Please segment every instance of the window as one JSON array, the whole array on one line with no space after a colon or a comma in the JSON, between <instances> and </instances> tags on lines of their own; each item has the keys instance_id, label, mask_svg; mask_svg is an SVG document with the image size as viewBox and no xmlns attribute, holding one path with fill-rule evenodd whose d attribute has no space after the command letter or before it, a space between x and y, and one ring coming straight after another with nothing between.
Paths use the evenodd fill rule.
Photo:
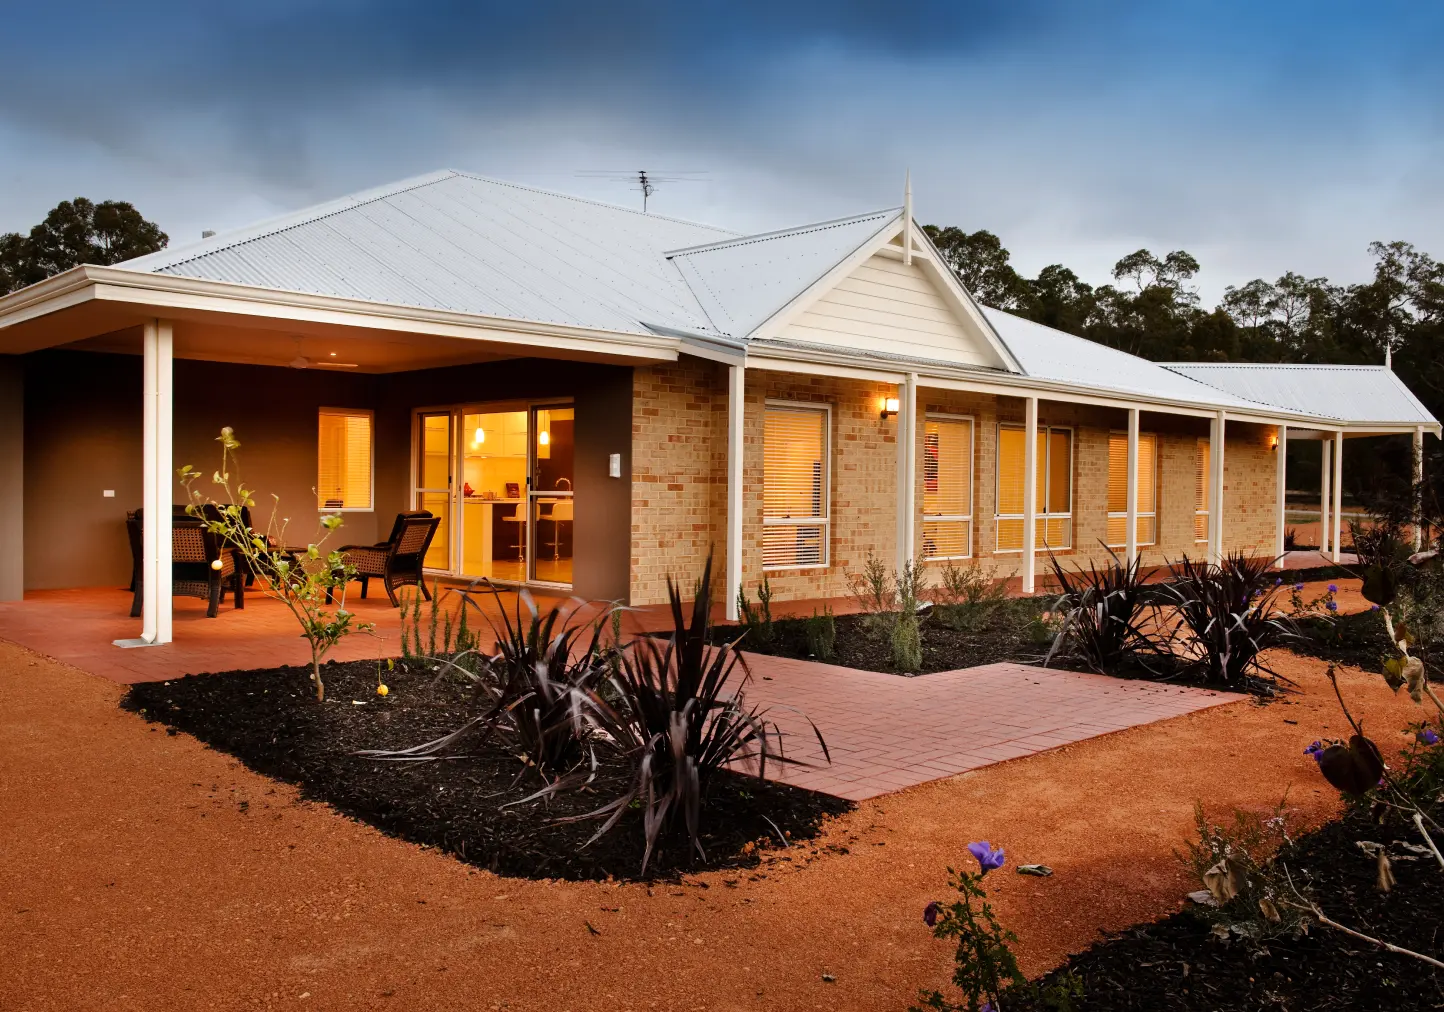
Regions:
<instances>
[{"instance_id":1,"label":"window","mask_svg":"<svg viewBox=\"0 0 1444 1012\"><path fill-rule=\"evenodd\" d=\"M1040 426L1037 431L1036 471L1036 548L1062 549L1071 547L1071 515L1072 429ZM1019 425L999 425L996 527L997 552L1022 551L1023 542L1025 428Z\"/></svg>"},{"instance_id":2,"label":"window","mask_svg":"<svg viewBox=\"0 0 1444 1012\"><path fill-rule=\"evenodd\" d=\"M338 409L321 409L319 416L319 454L317 488L318 508L325 511L348 510L368 511L372 509L372 433L373 419L370 412Z\"/></svg>"},{"instance_id":3,"label":"window","mask_svg":"<svg viewBox=\"0 0 1444 1012\"><path fill-rule=\"evenodd\" d=\"M1140 433L1138 438L1137 481L1137 545L1155 545L1157 538L1157 438L1155 434ZM1126 433L1110 433L1109 445L1107 545L1111 547L1127 547L1127 471L1128 441Z\"/></svg>"},{"instance_id":4,"label":"window","mask_svg":"<svg viewBox=\"0 0 1444 1012\"><path fill-rule=\"evenodd\" d=\"M770 403L765 408L764 443L764 531L763 562L764 570L828 565L829 501L828 446L831 411L825 406Z\"/></svg>"},{"instance_id":5,"label":"window","mask_svg":"<svg viewBox=\"0 0 1444 1012\"><path fill-rule=\"evenodd\" d=\"M972 556L972 512L973 420L965 417L929 414L925 419L923 457L923 557L927 560L962 559Z\"/></svg>"},{"instance_id":6,"label":"window","mask_svg":"<svg viewBox=\"0 0 1444 1012\"><path fill-rule=\"evenodd\" d=\"M1196 464L1196 504L1194 524L1195 541L1200 543L1207 542L1209 538L1209 500L1210 444L1207 439L1201 438L1197 441Z\"/></svg>"}]
</instances>

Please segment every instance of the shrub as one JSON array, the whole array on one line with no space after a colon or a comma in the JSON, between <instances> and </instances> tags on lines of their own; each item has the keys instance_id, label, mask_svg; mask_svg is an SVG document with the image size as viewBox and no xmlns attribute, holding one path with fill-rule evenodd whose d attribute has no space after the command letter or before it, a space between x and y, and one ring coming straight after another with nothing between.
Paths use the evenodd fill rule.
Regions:
<instances>
[{"instance_id":1,"label":"shrub","mask_svg":"<svg viewBox=\"0 0 1444 1012\"><path fill-rule=\"evenodd\" d=\"M824 605L821 614L815 610L812 616L804 620L804 635L809 654L819 660L826 661L831 660L835 653L836 633L835 619L830 606Z\"/></svg>"},{"instance_id":2,"label":"shrub","mask_svg":"<svg viewBox=\"0 0 1444 1012\"><path fill-rule=\"evenodd\" d=\"M691 847L705 860L701 829L709 783L718 771L730 766L764 777L768 762L800 764L782 752L782 732L767 716L767 711L747 705L744 692L750 676L735 643L709 647L712 560L709 556L688 619L676 584L667 581L674 632L664 640L648 637L636 641L620 659L611 681L613 704L597 706L589 718L630 756L632 772L624 787L611 801L581 818L603 820L592 840L610 831L633 806L641 807L645 840L643 872L660 842L679 823L684 826ZM826 758L828 748L815 726L811 727Z\"/></svg>"},{"instance_id":3,"label":"shrub","mask_svg":"<svg viewBox=\"0 0 1444 1012\"><path fill-rule=\"evenodd\" d=\"M933 592L934 618L945 626L963 631L974 631L985 626L1007 599L1006 583L997 579L995 567L972 562L961 566L949 560L940 572L940 584Z\"/></svg>"},{"instance_id":4,"label":"shrub","mask_svg":"<svg viewBox=\"0 0 1444 1012\"><path fill-rule=\"evenodd\" d=\"M1362 578L1362 594L1371 603L1386 607L1392 603L1408 574L1412 547L1405 541L1402 526L1388 515L1373 516L1366 525L1350 521L1349 529L1354 551L1357 558Z\"/></svg>"},{"instance_id":5,"label":"shrub","mask_svg":"<svg viewBox=\"0 0 1444 1012\"><path fill-rule=\"evenodd\" d=\"M371 623L356 623L345 606L346 588L356 572L338 551L323 552L323 545L344 522L340 513L321 515L315 540L299 556L285 550L287 520L279 519L279 498L274 496L272 513L265 531L254 530L249 523L249 510L255 507L253 492L238 480L232 482L231 469L238 464L236 451L241 447L231 427L223 427L217 440L221 445L221 466L213 475L213 483L224 492L224 500L202 494L194 487L201 474L188 464L176 469L187 496L186 514L203 519L209 531L221 538L223 544L243 558L250 572L262 578L265 594L285 605L298 623L311 651L311 676L318 701L325 700L321 666L326 654L349 633L372 631ZM333 608L333 598L339 590L340 600Z\"/></svg>"},{"instance_id":6,"label":"shrub","mask_svg":"<svg viewBox=\"0 0 1444 1012\"><path fill-rule=\"evenodd\" d=\"M469 626L469 610L460 596L464 592L452 590L441 591L439 579L435 579L427 609L423 609L423 594L403 591L399 596L400 646L402 658L408 660L439 659L453 660L476 655L481 641ZM463 601L455 616L445 606L445 599L454 596ZM423 638L423 624L428 634ZM424 621L423 611L430 612ZM474 670L474 665L469 665L469 670Z\"/></svg>"},{"instance_id":7,"label":"shrub","mask_svg":"<svg viewBox=\"0 0 1444 1012\"><path fill-rule=\"evenodd\" d=\"M1172 579L1158 588L1162 600L1173 606L1184 628L1191 634L1195 665L1203 668L1206 678L1230 687L1271 690L1271 686L1259 679L1260 671L1278 681L1285 680L1262 663L1259 653L1299 638L1292 622L1278 614L1274 605L1282 587L1270 572L1271 560L1231 553L1220 566L1185 556L1171 566Z\"/></svg>"},{"instance_id":8,"label":"shrub","mask_svg":"<svg viewBox=\"0 0 1444 1012\"><path fill-rule=\"evenodd\" d=\"M770 607L772 596L769 580L765 576L758 589L758 606L754 609L746 597L744 589L739 588L738 595L739 616L746 631L746 643L749 647L764 651L770 650L776 641L776 631Z\"/></svg>"},{"instance_id":9,"label":"shrub","mask_svg":"<svg viewBox=\"0 0 1444 1012\"><path fill-rule=\"evenodd\" d=\"M1141 557L1126 565L1109 549L1111 563L1100 569L1091 560L1087 568L1069 573L1055 556L1050 556L1055 578L1062 592L1052 609L1062 615L1062 623L1045 660L1045 665L1060 653L1077 659L1096 672L1105 673L1115 667L1127 654L1155 649L1142 627L1145 613L1153 609L1140 572Z\"/></svg>"},{"instance_id":10,"label":"shrub","mask_svg":"<svg viewBox=\"0 0 1444 1012\"><path fill-rule=\"evenodd\" d=\"M895 574L896 600L898 610L889 633L893 664L899 671L914 672L922 667L922 636L919 612L922 595L926 588L926 575L921 563L909 560L904 563L903 572Z\"/></svg>"},{"instance_id":11,"label":"shrub","mask_svg":"<svg viewBox=\"0 0 1444 1012\"><path fill-rule=\"evenodd\" d=\"M863 573L848 575L849 590L864 618L865 624L875 633L890 632L891 624L890 617L895 606L896 594L885 564L870 551L864 563Z\"/></svg>"},{"instance_id":12,"label":"shrub","mask_svg":"<svg viewBox=\"0 0 1444 1012\"><path fill-rule=\"evenodd\" d=\"M1198 840L1187 844L1187 852L1178 856L1203 888L1192 896L1220 935L1256 940L1303 933L1310 918L1299 903L1283 862L1293 844L1285 802L1281 802L1266 819L1257 813L1234 810L1232 826L1210 824L1200 804L1194 806Z\"/></svg>"}]
</instances>

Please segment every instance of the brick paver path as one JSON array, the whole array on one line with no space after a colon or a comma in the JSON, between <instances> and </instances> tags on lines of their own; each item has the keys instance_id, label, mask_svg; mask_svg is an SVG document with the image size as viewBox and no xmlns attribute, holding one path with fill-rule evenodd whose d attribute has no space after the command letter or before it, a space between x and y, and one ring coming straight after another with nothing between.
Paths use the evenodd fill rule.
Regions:
<instances>
[{"instance_id":1,"label":"brick paver path","mask_svg":"<svg viewBox=\"0 0 1444 1012\"><path fill-rule=\"evenodd\" d=\"M772 707L769 714L783 730L787 755L818 763L813 767L769 767L767 776L855 801L1104 734L1244 699L1236 694L1004 663L909 678L749 653L753 682L746 693L750 703ZM832 762L824 763L807 718L822 731Z\"/></svg>"}]
</instances>

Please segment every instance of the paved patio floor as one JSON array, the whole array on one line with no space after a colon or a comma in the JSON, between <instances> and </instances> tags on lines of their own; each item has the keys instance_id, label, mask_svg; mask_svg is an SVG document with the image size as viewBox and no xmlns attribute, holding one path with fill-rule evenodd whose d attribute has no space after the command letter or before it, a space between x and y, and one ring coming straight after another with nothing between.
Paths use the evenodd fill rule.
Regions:
<instances>
[{"instance_id":1,"label":"paved patio floor","mask_svg":"<svg viewBox=\"0 0 1444 1012\"><path fill-rule=\"evenodd\" d=\"M1142 682L1006 662L912 678L768 656L747 655L754 679L747 698L768 707L783 732L786 754L810 762L808 767L787 766L767 776L844 798L861 800L1128 728L1247 698L1236 694ZM824 762L808 719L822 732L832 763Z\"/></svg>"}]
</instances>

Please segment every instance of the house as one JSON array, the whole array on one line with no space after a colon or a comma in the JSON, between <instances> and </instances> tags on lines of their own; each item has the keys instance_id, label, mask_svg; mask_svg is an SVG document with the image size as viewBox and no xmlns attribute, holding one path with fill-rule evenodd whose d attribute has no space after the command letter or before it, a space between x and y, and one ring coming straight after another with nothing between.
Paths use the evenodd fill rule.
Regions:
<instances>
[{"instance_id":1,"label":"house","mask_svg":"<svg viewBox=\"0 0 1444 1012\"><path fill-rule=\"evenodd\" d=\"M1338 546L1340 439L1390 433L1437 434L1441 427L1387 368L1156 364L978 305L959 284L904 206L750 236L445 170L111 267L79 267L0 299L0 599L43 588L125 584L131 571L124 510L183 501L175 466L214 470L217 430L231 424L241 440L244 477L263 503L273 493L302 544L320 513L343 512L343 542L383 538L398 510L426 508L442 519L426 563L436 574L569 589L586 598L662 602L667 574L694 574L709 551L725 571L728 602L766 577L778 601L839 597L866 559L987 560L1031 592L1044 553L1097 560L1108 546L1153 565L1186 553L1282 552L1285 439L1317 439L1330 468L1333 551ZM144 641L170 641L169 544L147 537Z\"/></svg>"}]
</instances>

